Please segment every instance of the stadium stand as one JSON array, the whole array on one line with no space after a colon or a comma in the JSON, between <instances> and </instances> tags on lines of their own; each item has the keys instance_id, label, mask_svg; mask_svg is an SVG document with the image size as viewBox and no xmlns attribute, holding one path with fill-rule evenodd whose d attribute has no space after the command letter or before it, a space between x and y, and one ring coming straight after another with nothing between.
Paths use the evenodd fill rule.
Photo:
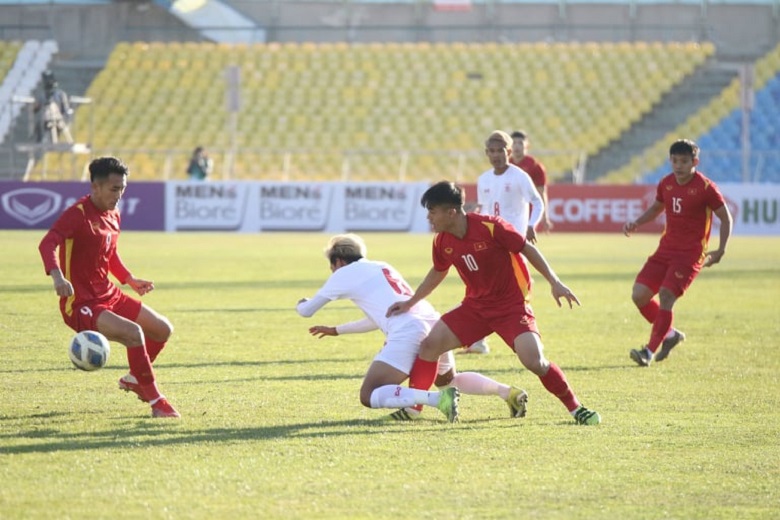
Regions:
<instances>
[{"instance_id":1,"label":"stadium stand","mask_svg":"<svg viewBox=\"0 0 780 520\"><path fill-rule=\"evenodd\" d=\"M0 41L0 75L4 78L2 84L0 84L0 142L2 142L14 117L12 110L12 102L13 90L8 79L8 74L15 62L19 51L22 45L21 42L4 42Z\"/></svg>"},{"instance_id":2,"label":"stadium stand","mask_svg":"<svg viewBox=\"0 0 780 520\"><path fill-rule=\"evenodd\" d=\"M12 122L19 114L24 106L25 100L30 103L34 96L34 89L40 80L42 72L47 68L53 56L58 50L56 41L52 40L39 41L35 40L30 40L23 43L14 41L6 42L0 41L0 71L4 80L0 86L0 145L4 142Z\"/></svg>"},{"instance_id":3,"label":"stadium stand","mask_svg":"<svg viewBox=\"0 0 780 520\"><path fill-rule=\"evenodd\" d=\"M305 43L234 44L152 43L119 43L86 93L96 102L80 109L80 119L93 121L92 147L95 153L119 153L131 163L137 179L184 178L187 156L194 145L206 145L215 161L218 178L230 171L239 179L360 179L370 170L371 179L437 179L445 176L470 178L487 167L481 148L486 128L513 129L519 125L533 130L535 151L557 150L558 154L543 156L552 180L562 178L583 154L596 153L650 111L661 97L714 54L714 45L690 43L392 43ZM234 65L241 70L241 110L233 143L226 103L225 68Z\"/></svg>"},{"instance_id":4,"label":"stadium stand","mask_svg":"<svg viewBox=\"0 0 780 520\"><path fill-rule=\"evenodd\" d=\"M755 100L750 121L750 136L751 154L749 168L749 178L745 179L742 171L741 140L742 113L740 79L736 79L707 105L691 117L687 122L670 132L650 149L634 159L628 165L605 176L601 182L629 182L636 180L637 172L650 171L639 182L654 183L672 170L668 160L668 147L673 140L682 137L692 138L700 145L702 156L701 169L716 182L780 182L780 82L780 44L755 63Z\"/></svg>"}]
</instances>

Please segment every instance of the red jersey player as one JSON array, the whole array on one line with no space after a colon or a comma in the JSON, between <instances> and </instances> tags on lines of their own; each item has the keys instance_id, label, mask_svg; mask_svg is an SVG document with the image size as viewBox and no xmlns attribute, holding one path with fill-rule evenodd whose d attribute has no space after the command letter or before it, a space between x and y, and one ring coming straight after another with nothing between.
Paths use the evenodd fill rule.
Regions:
<instances>
[{"instance_id":1,"label":"red jersey player","mask_svg":"<svg viewBox=\"0 0 780 520\"><path fill-rule=\"evenodd\" d=\"M544 209L543 215L540 224L540 229L544 231L551 231L554 227L549 216L549 206L547 188L547 176L545 166L535 158L527 153L529 145L529 141L526 131L518 130L511 133L512 143L512 156L509 163L516 165L528 174L537 190L542 198Z\"/></svg>"},{"instance_id":2,"label":"red jersey player","mask_svg":"<svg viewBox=\"0 0 780 520\"><path fill-rule=\"evenodd\" d=\"M643 349L631 349L630 358L641 366L648 366L654 361L663 361L675 346L685 339L685 335L673 327L673 306L691 284L702 268L718 263L724 254L731 233L732 217L717 186L696 169L699 162L699 148L692 140L676 140L670 147L670 156L673 172L662 179L658 185L655 201L639 218L624 225L623 232L627 237L641 225L652 221L665 210L666 216L666 226L657 249L648 259L638 274L633 287L632 298L643 317L652 324L649 342ZM720 219L720 241L717 251L704 252L708 243L712 221L712 212Z\"/></svg>"},{"instance_id":3,"label":"red jersey player","mask_svg":"<svg viewBox=\"0 0 780 520\"><path fill-rule=\"evenodd\" d=\"M455 267L466 286L466 296L459 306L443 315L422 343L410 375L410 387L428 390L436 377L438 357L443 353L473 342L495 332L506 342L526 368L538 376L544 387L564 404L578 424L595 425L601 422L599 414L582 406L570 387L562 370L544 357L541 339L528 298L531 287L531 279L523 255L551 285L552 295L561 306L560 299L564 298L571 307L573 302L579 304L577 297L560 281L539 250L500 217L464 212L462 190L451 182L443 181L434 185L423 194L421 204L428 209L428 219L436 233L433 244L433 267L409 300L393 304L388 309L388 315L405 312L432 292L445 278L451 265Z\"/></svg>"},{"instance_id":4,"label":"red jersey player","mask_svg":"<svg viewBox=\"0 0 780 520\"><path fill-rule=\"evenodd\" d=\"M150 403L153 417L181 417L160 393L156 385L152 363L163 348L173 329L168 320L137 300L124 294L108 277L110 272L120 283L130 285L140 296L154 289L153 282L134 277L123 263L117 252L117 242L120 231L120 215L117 206L127 185L128 167L118 159L113 157L101 157L90 162L91 194L80 199L62 214L43 238L39 246L46 273L52 277L55 291L60 298L60 309L65 323L75 331L98 330L110 340L126 345L130 372L119 380L119 389L135 392L141 400Z\"/></svg>"}]
</instances>

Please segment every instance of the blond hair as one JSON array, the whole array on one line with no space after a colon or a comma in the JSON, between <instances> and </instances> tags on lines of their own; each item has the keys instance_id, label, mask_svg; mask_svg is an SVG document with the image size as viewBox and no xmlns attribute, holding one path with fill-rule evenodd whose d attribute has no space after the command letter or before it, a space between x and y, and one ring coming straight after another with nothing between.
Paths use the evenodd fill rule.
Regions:
<instances>
[{"instance_id":1,"label":"blond hair","mask_svg":"<svg viewBox=\"0 0 780 520\"><path fill-rule=\"evenodd\" d=\"M367 248L362 238L355 234L349 233L332 236L324 251L325 255L333 265L337 259L341 259L349 263L353 262L361 258L365 258L367 254Z\"/></svg>"},{"instance_id":2,"label":"blond hair","mask_svg":"<svg viewBox=\"0 0 780 520\"><path fill-rule=\"evenodd\" d=\"M509 134L503 131L499 130L494 130L490 135L485 142L486 148L490 146L490 143L498 143L503 144L505 148L511 148L513 141Z\"/></svg>"}]
</instances>

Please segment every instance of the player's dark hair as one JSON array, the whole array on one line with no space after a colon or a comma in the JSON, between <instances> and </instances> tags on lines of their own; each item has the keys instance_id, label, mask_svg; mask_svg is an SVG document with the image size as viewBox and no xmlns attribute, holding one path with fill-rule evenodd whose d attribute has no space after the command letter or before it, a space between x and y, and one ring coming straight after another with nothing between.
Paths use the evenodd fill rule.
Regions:
<instances>
[{"instance_id":1,"label":"player's dark hair","mask_svg":"<svg viewBox=\"0 0 780 520\"><path fill-rule=\"evenodd\" d=\"M527 133L523 130L515 130L510 135L512 139L517 139L526 140L527 138Z\"/></svg>"},{"instance_id":2,"label":"player's dark hair","mask_svg":"<svg viewBox=\"0 0 780 520\"><path fill-rule=\"evenodd\" d=\"M363 256L359 254L346 254L342 251L334 249L328 257L331 265L335 264L337 260L343 260L345 263L350 264L359 260L363 258Z\"/></svg>"},{"instance_id":3,"label":"player's dark hair","mask_svg":"<svg viewBox=\"0 0 780 520\"><path fill-rule=\"evenodd\" d=\"M463 206L463 192L462 188L451 182L447 181L441 181L430 187L421 197L421 205L427 209L439 206L443 206L459 208Z\"/></svg>"},{"instance_id":4,"label":"player's dark hair","mask_svg":"<svg viewBox=\"0 0 780 520\"><path fill-rule=\"evenodd\" d=\"M96 159L95 159L89 164L90 178L91 182L94 182L98 180L106 180L112 172L125 176L129 175L129 170L126 164L116 157L101 157Z\"/></svg>"},{"instance_id":5,"label":"player's dark hair","mask_svg":"<svg viewBox=\"0 0 780 520\"><path fill-rule=\"evenodd\" d=\"M688 139L679 139L672 143L669 151L669 155L691 155L694 159L699 157L699 148L697 144L693 141Z\"/></svg>"}]
</instances>

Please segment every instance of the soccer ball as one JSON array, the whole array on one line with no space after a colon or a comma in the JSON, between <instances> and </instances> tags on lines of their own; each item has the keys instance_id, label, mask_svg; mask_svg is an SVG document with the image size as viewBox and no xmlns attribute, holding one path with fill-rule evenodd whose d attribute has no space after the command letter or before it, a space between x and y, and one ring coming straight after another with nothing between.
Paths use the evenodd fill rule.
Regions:
<instances>
[{"instance_id":1,"label":"soccer ball","mask_svg":"<svg viewBox=\"0 0 780 520\"><path fill-rule=\"evenodd\" d=\"M109 358L110 352L110 345L106 337L97 331L86 330L77 333L73 338L69 346L68 351L70 359L76 368L86 371L92 371L97 370L105 366Z\"/></svg>"}]
</instances>

